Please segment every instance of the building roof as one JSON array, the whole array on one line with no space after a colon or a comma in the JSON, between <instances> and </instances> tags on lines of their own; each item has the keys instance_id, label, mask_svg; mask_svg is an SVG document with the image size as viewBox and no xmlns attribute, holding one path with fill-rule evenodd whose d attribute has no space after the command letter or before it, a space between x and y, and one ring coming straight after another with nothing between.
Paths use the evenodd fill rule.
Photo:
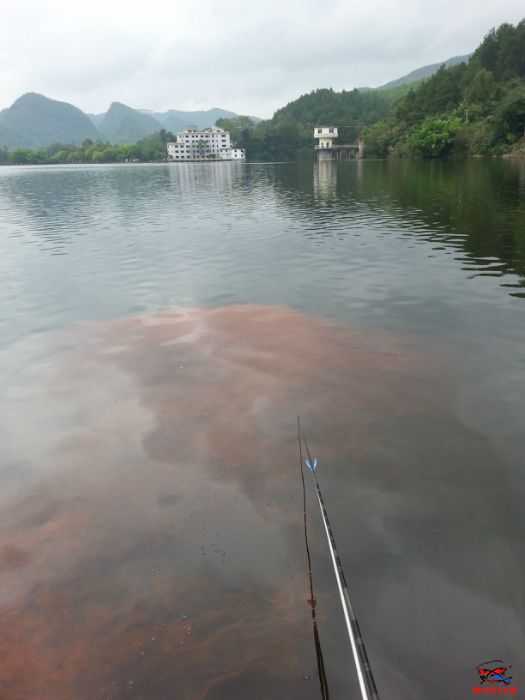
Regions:
<instances>
[{"instance_id":1,"label":"building roof","mask_svg":"<svg viewBox=\"0 0 525 700\"><path fill-rule=\"evenodd\" d=\"M177 135L182 134L208 134L213 133L228 134L225 130L219 127L214 126L212 127L208 127L204 129L200 130L197 128L191 127L187 127L185 130L177 132Z\"/></svg>"}]
</instances>

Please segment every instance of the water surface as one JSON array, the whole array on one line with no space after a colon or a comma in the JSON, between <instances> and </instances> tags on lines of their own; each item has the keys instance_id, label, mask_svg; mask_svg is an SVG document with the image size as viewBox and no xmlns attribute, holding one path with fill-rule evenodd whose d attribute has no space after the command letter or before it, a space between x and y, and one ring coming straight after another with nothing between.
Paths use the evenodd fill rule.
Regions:
<instances>
[{"instance_id":1,"label":"water surface","mask_svg":"<svg viewBox=\"0 0 525 700\"><path fill-rule=\"evenodd\" d=\"M0 169L1 273L0 317L2 369L0 479L2 655L1 698L319 698L307 586L295 423L298 412L321 464L320 479L381 696L389 699L463 697L477 684L475 665L492 657L511 663L518 688L524 673L523 537L525 374L525 167L523 162L393 163L367 161L318 165L221 163ZM309 522L321 639L332 697L358 697L321 522L310 490Z\"/></svg>"}]
</instances>

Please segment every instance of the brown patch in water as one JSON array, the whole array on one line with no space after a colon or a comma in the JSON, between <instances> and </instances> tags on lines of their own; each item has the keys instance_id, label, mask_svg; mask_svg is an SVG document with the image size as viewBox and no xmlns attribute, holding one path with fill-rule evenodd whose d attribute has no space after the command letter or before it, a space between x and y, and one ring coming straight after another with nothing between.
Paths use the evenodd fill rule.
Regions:
<instances>
[{"instance_id":1,"label":"brown patch in water","mask_svg":"<svg viewBox=\"0 0 525 700\"><path fill-rule=\"evenodd\" d=\"M23 465L26 478L2 505L0 520L5 544L0 556L0 601L2 617L0 700L126 698L317 697L314 651L309 626L295 420L299 412L311 443L326 465L366 454L376 426L388 416L402 416L438 400L439 390L428 381L429 368L411 349L384 333L353 331L279 307L240 306L221 309L178 309L160 314L85 326L72 330L69 350L48 351L45 365L18 381L7 401L12 423L5 456ZM322 537L312 534L314 553L322 550ZM322 581L319 595L333 596ZM23 427L27 414L34 423Z\"/></svg>"},{"instance_id":2,"label":"brown patch in water","mask_svg":"<svg viewBox=\"0 0 525 700\"><path fill-rule=\"evenodd\" d=\"M24 566L28 564L31 558L27 551L11 545L4 545L0 550L0 572L11 569L16 569Z\"/></svg>"}]
</instances>

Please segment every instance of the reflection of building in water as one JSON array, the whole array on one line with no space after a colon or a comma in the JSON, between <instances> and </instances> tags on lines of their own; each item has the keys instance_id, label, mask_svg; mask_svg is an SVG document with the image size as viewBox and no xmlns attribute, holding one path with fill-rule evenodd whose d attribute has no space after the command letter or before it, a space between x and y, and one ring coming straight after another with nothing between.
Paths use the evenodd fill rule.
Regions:
<instances>
[{"instance_id":1,"label":"reflection of building in water","mask_svg":"<svg viewBox=\"0 0 525 700\"><path fill-rule=\"evenodd\" d=\"M324 160L344 160L352 158L362 159L364 156L364 139L359 137L357 144L334 144L332 141L338 137L338 131L337 127L331 126L314 127L314 138L319 140L318 145L315 146L319 161Z\"/></svg>"},{"instance_id":2,"label":"reflection of building in water","mask_svg":"<svg viewBox=\"0 0 525 700\"><path fill-rule=\"evenodd\" d=\"M321 199L328 199L335 198L337 193L337 163L330 159L321 159L314 166L314 193Z\"/></svg>"},{"instance_id":3,"label":"reflection of building in water","mask_svg":"<svg viewBox=\"0 0 525 700\"><path fill-rule=\"evenodd\" d=\"M169 179L182 196L186 197L194 193L196 198L200 199L204 194L211 197L220 196L233 191L246 176L246 170L240 162L233 161L221 163L212 161L207 163L202 162L198 165L188 164L181 164L181 167L168 167Z\"/></svg>"},{"instance_id":4,"label":"reflection of building in water","mask_svg":"<svg viewBox=\"0 0 525 700\"><path fill-rule=\"evenodd\" d=\"M525 195L525 158L517 158L518 172L518 177L519 189L521 196Z\"/></svg>"},{"instance_id":5,"label":"reflection of building in water","mask_svg":"<svg viewBox=\"0 0 525 700\"><path fill-rule=\"evenodd\" d=\"M360 187L362 183L364 162L361 158L341 166L338 162L332 159L322 159L314 164L313 181L314 196L321 200L337 199L338 195L338 171L341 170L342 182L342 186L346 188L350 185L351 188ZM341 187L339 194L341 194Z\"/></svg>"},{"instance_id":6,"label":"reflection of building in water","mask_svg":"<svg viewBox=\"0 0 525 700\"><path fill-rule=\"evenodd\" d=\"M245 150L232 147L229 132L217 127L210 127L200 131L195 128L189 128L184 131L177 133L175 142L167 142L167 150L168 160L173 161L232 160L245 160Z\"/></svg>"},{"instance_id":7,"label":"reflection of building in water","mask_svg":"<svg viewBox=\"0 0 525 700\"><path fill-rule=\"evenodd\" d=\"M358 159L356 164L357 166L357 179L360 183L361 182L363 178L363 159L361 158L362 159Z\"/></svg>"}]
</instances>

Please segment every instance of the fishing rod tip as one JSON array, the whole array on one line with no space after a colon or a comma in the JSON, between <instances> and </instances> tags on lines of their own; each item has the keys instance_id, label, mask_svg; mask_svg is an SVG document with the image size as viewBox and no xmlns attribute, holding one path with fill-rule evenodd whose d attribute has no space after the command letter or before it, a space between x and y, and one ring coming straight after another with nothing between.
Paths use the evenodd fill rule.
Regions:
<instances>
[{"instance_id":1,"label":"fishing rod tip","mask_svg":"<svg viewBox=\"0 0 525 700\"><path fill-rule=\"evenodd\" d=\"M309 459L306 459L305 462L306 465L312 473L315 473L318 463L317 457L316 459L315 457L312 464Z\"/></svg>"}]
</instances>

